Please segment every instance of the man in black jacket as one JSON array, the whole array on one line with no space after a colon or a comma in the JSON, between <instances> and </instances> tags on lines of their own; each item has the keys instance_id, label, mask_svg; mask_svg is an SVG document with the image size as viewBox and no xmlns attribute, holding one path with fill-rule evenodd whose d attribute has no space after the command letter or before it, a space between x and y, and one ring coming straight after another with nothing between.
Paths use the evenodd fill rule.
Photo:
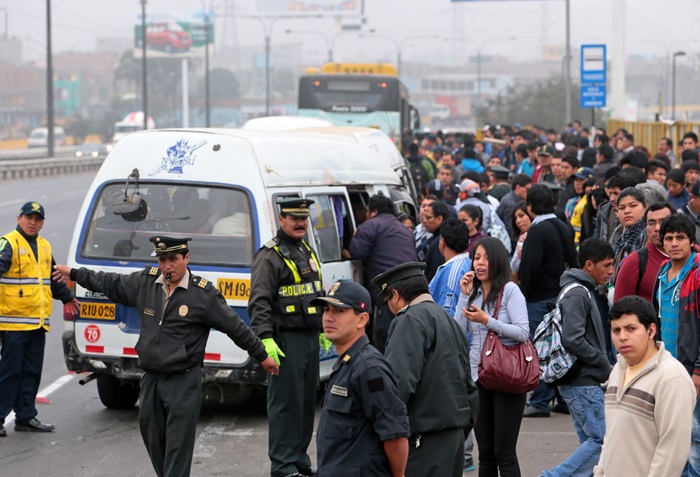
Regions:
<instances>
[{"instance_id":1,"label":"man in black jacket","mask_svg":"<svg viewBox=\"0 0 700 477\"><path fill-rule=\"evenodd\" d=\"M412 233L395 217L394 206L390 198L381 194L370 196L368 207L368 220L359 226L350 243L349 251L352 259L361 260L363 264L365 280L375 305L373 314L374 318L372 334L372 343L380 352L384 352L390 321L393 316L384 302L377 299L381 291L374 285L370 283L370 279L401 263L414 262L418 260Z\"/></svg>"},{"instance_id":2,"label":"man in black jacket","mask_svg":"<svg viewBox=\"0 0 700 477\"><path fill-rule=\"evenodd\" d=\"M151 267L126 275L89 270L85 268L73 269L64 265L55 265L54 278L70 279L89 290L102 293L113 302L136 308L140 315L140 334L136 347L140 365L145 371L140 383L139 402L139 422L142 436L157 477L189 476L191 465L201 398L201 370L210 329L214 328L225 333L240 347L244 349L269 372L275 376L279 369L274 360L266 353L264 345L228 305L221 294L211 282L191 274L188 267L189 259L188 238L179 239L155 235L150 239L154 244L159 267Z\"/></svg>"},{"instance_id":3,"label":"man in black jacket","mask_svg":"<svg viewBox=\"0 0 700 477\"><path fill-rule=\"evenodd\" d=\"M400 399L407 405L410 426L409 453L405 475L416 477L461 477L464 465L464 441L473 427L478 411L478 400L476 386L470 375L469 352L466 337L457 323L442 307L434 302L429 292L428 283L423 275L424 263L414 262L397 266L374 278L372 282L383 291L379 298L385 300L392 312L396 314L389 331L386 356L396 377Z\"/></svg>"},{"instance_id":4,"label":"man in black jacket","mask_svg":"<svg viewBox=\"0 0 700 477\"><path fill-rule=\"evenodd\" d=\"M535 330L560 292L560 279L566 268L576 266L576 257L572 230L554 214L554 200L551 192L545 185L537 184L528 190L526 203L530 214L534 217L523 245L519 275L521 289L526 300L530 327L530 336L533 337ZM548 404L555 394L542 381L531 397L524 413L524 417L548 417L550 412Z\"/></svg>"},{"instance_id":5,"label":"man in black jacket","mask_svg":"<svg viewBox=\"0 0 700 477\"><path fill-rule=\"evenodd\" d=\"M574 366L556 383L560 394L567 403L581 444L565 461L553 469L543 471L541 476L548 477L579 475L592 475L594 466L599 460L605 433L605 413L604 406L605 396L599 385L607 380L611 370L606 351L605 336L609 331L605 330L596 302L592 298L597 286L606 284L613 272L613 248L606 242L593 237L582 242L578 255L579 269L572 269L565 272L561 278L562 291L559 300L562 324L562 345L575 359Z\"/></svg>"}]
</instances>

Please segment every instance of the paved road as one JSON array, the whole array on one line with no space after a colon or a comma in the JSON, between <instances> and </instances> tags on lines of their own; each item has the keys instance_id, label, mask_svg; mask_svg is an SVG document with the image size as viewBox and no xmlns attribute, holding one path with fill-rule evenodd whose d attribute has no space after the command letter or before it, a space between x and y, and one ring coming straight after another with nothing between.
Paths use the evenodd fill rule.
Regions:
<instances>
[{"instance_id":1,"label":"paved road","mask_svg":"<svg viewBox=\"0 0 700 477\"><path fill-rule=\"evenodd\" d=\"M42 389L54 384L59 387L48 395L49 404L39 404L39 418L56 425L58 431L48 434L15 433L9 425L8 437L0 439L0 476L11 475L62 477L107 477L154 476L138 430L137 410L117 411L104 409L98 397L95 382L80 387L77 377L66 374L60 339L63 328L61 306L54 306L52 332L48 335ZM194 477L226 476L249 477L263 477L269 475L269 466L266 455L267 431L264 403L249 401L234 407L212 404L205 404L201 416L192 473ZM52 242L55 259L60 263L65 262L77 215L94 173L82 174L2 183L0 190L0 232L10 231L16 222L17 210L27 200L37 200L45 206L47 217L42 234ZM562 461L578 444L569 415L554 415L547 419L524 419L518 448L523 477L537 477L541 469L551 467ZM311 450L315 461L315 445Z\"/></svg>"}]
</instances>

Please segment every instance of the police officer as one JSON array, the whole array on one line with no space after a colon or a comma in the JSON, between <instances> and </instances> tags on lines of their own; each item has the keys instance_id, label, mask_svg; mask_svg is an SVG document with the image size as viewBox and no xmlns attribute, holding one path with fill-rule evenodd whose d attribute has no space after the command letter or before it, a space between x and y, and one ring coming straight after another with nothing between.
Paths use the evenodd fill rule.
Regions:
<instances>
[{"instance_id":1,"label":"police officer","mask_svg":"<svg viewBox=\"0 0 700 477\"><path fill-rule=\"evenodd\" d=\"M65 283L50 279L54 262L50 243L38 234L44 225L45 215L43 206L36 202L27 202L20 209L15 230L0 238L0 341L2 345L0 352L0 436L7 436L3 421L14 408L15 416L15 431L52 432L55 426L40 422L36 417L35 399L41 379L46 335L50 328L50 317L52 310L52 298L60 299L72 311L77 312L79 304Z\"/></svg>"},{"instance_id":2,"label":"police officer","mask_svg":"<svg viewBox=\"0 0 700 477\"><path fill-rule=\"evenodd\" d=\"M477 388L470 376L469 353L466 337L457 323L442 307L433 301L424 274L425 262L413 262L396 266L371 280L382 292L379 299L385 299L392 313L396 315L390 327L385 355L396 376L400 398L407 405L411 432L406 475L413 477L430 476L457 477L462 475L464 463L464 442L473 427L478 411Z\"/></svg>"},{"instance_id":3,"label":"police officer","mask_svg":"<svg viewBox=\"0 0 700 477\"><path fill-rule=\"evenodd\" d=\"M324 295L319 261L316 254L304 239L308 228L309 207L315 201L293 197L278 199L280 227L275 237L258 250L254 258L251 273L251 291L248 308L252 328L265 345L267 351L280 365L279 375L270 378L267 394L267 406L269 426L268 454L271 461L271 477L281 477L296 475L315 475L307 450L313 433L314 415L319 376L319 346L322 308L312 303L313 299Z\"/></svg>"},{"instance_id":4,"label":"police officer","mask_svg":"<svg viewBox=\"0 0 700 477\"><path fill-rule=\"evenodd\" d=\"M328 296L316 299L314 303L325 302L323 325L325 337L334 344L339 355L327 386L316 436L319 468L319 476L333 477L350 472L365 477L403 477L407 461L409 429L406 407L399 397L396 381L388 363L381 353L370 344L365 332L371 306L370 294L363 286L344 279L333 284L329 291Z\"/></svg>"},{"instance_id":5,"label":"police officer","mask_svg":"<svg viewBox=\"0 0 700 477\"><path fill-rule=\"evenodd\" d=\"M142 437L158 477L185 477L190 475L190 471L201 399L201 370L210 329L214 328L226 334L269 372L276 375L278 368L273 358L268 356L262 343L228 305L222 295L208 280L191 274L188 265L190 257L188 242L192 239L155 236L149 239L154 245L159 267L150 267L127 275L107 272L95 272L85 268L73 269L64 265L55 266L55 278L69 278L87 289L104 294L116 303L137 308L140 316L140 334L136 347L140 365L145 371L140 382L139 420Z\"/></svg>"}]
</instances>

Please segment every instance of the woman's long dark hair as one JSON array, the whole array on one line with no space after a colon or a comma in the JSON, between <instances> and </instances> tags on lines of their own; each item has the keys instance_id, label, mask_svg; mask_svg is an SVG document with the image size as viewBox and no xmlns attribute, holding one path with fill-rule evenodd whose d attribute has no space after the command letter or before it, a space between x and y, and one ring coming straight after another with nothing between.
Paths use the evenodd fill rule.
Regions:
<instances>
[{"instance_id":1,"label":"woman's long dark hair","mask_svg":"<svg viewBox=\"0 0 700 477\"><path fill-rule=\"evenodd\" d=\"M488 274L491 281L491 289L488 295L483 298L482 310L488 305L494 308L499 294L505 285L511 281L512 275L511 267L509 263L508 252L501 241L494 237L483 237L477 244L475 251L481 246L489 259ZM475 276L473 283L473 288L469 300L469 304L473 303L482 284L480 280ZM474 270L474 263L472 263L472 270Z\"/></svg>"},{"instance_id":2,"label":"woman's long dark hair","mask_svg":"<svg viewBox=\"0 0 700 477\"><path fill-rule=\"evenodd\" d=\"M530 220L532 221L532 217L530 215L525 202L521 202L516 208L513 212L512 219L512 223L514 234L514 238L517 240L521 233L519 228L516 223L516 216L515 212L519 210L526 214L526 215L530 216Z\"/></svg>"}]
</instances>

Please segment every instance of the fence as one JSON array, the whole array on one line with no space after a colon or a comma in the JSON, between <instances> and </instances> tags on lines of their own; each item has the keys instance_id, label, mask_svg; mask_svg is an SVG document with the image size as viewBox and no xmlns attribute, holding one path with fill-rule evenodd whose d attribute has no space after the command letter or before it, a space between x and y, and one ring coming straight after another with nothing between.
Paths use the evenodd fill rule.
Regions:
<instances>
[{"instance_id":1,"label":"fence","mask_svg":"<svg viewBox=\"0 0 700 477\"><path fill-rule=\"evenodd\" d=\"M666 137L672 140L674 147L674 151L677 151L676 146L685 133L692 131L700 136L700 123L696 122L676 122L672 124L668 124L661 122L625 121L612 119L608 119L608 125L607 129L608 135L614 134L618 129L623 128L633 135L635 145L643 145L653 154L658 151L658 145L661 138ZM677 154L679 162L681 155Z\"/></svg>"},{"instance_id":2,"label":"fence","mask_svg":"<svg viewBox=\"0 0 700 477\"><path fill-rule=\"evenodd\" d=\"M12 160L0 161L0 180L17 179L46 176L50 176L62 174L88 171L98 169L102 164L104 157L91 158L73 158L29 159L31 160Z\"/></svg>"}]
</instances>

